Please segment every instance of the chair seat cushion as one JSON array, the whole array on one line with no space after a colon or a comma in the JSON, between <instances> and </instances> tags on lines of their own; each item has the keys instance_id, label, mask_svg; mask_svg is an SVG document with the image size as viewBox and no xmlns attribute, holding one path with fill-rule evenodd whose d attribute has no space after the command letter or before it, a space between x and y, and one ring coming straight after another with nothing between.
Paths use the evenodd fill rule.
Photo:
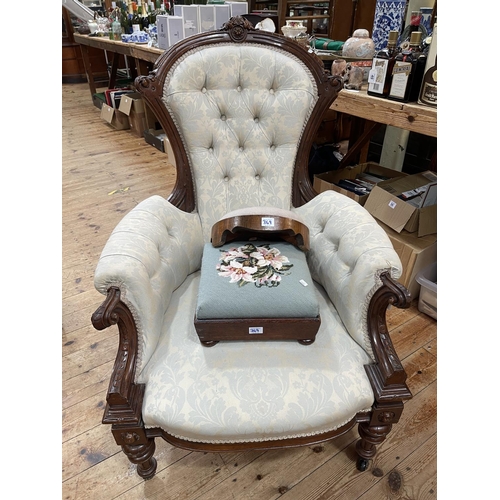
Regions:
<instances>
[{"instance_id":1,"label":"chair seat cushion","mask_svg":"<svg viewBox=\"0 0 500 500\"><path fill-rule=\"evenodd\" d=\"M198 294L200 275L198 271L189 276L173 294L164 319L164 325L156 350L136 381L146 384L143 411L144 424L148 427L159 427L174 436L191 441L209 443L230 443L264 441L293 437L314 435L336 429L351 420L358 412L370 409L375 399L363 365L371 363L370 357L347 333L335 309L321 286L314 282L310 286L314 288L322 320L315 344L307 346L291 341L256 342L246 341L223 342L210 349L200 344L193 322Z\"/></svg>"}]
</instances>

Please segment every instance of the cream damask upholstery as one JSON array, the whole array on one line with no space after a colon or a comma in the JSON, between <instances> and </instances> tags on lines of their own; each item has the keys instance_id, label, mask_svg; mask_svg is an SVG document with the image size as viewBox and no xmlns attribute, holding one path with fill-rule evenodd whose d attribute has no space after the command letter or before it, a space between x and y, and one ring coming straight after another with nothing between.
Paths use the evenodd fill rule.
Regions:
<instances>
[{"instance_id":1,"label":"cream damask upholstery","mask_svg":"<svg viewBox=\"0 0 500 500\"><path fill-rule=\"evenodd\" d=\"M121 343L108 394L104 422L112 424L115 438L143 477L152 477L157 466L153 456L156 435L191 449L215 449L233 443L266 443L322 435L327 439L359 422L367 428L357 453L366 460L372 457L381 431L385 435L401 413L406 377L393 351L390 356L374 350L374 329L368 313L382 314L399 289L391 283L401 275L401 263L385 232L362 206L342 195L330 190L294 207L293 194L299 149L308 122L317 112L319 63L307 61L295 44L274 34L257 35L266 41L240 41L242 20L231 33L218 35L222 43L197 43L192 49L186 40L157 63L157 73L136 82L179 147L185 150L176 157L178 180L170 199L155 195L138 204L115 228L104 248L95 272L95 287L108 298L92 318L97 329L119 322ZM295 341L228 341L211 348L201 345L193 324L204 244L209 242L212 225L232 211L258 206L291 212L309 227L310 247L307 258L320 308L321 324L315 343L304 347ZM387 379L396 389L389 406L378 392ZM371 432L370 421L389 407L393 416ZM191 179L194 194L192 208L187 201ZM231 297L220 298L230 307ZM155 94L148 98L147 87Z\"/></svg>"},{"instance_id":2,"label":"cream damask upholstery","mask_svg":"<svg viewBox=\"0 0 500 500\"><path fill-rule=\"evenodd\" d=\"M181 132L189 155L196 188L197 208L204 230L205 238L209 238L212 225L229 211L251 206L268 206L289 209L291 205L292 168L303 126L317 99L314 81L303 64L278 50L246 44L232 47L213 47L192 51L178 61L165 81L163 98Z\"/></svg>"},{"instance_id":3,"label":"cream damask upholstery","mask_svg":"<svg viewBox=\"0 0 500 500\"><path fill-rule=\"evenodd\" d=\"M213 349L204 348L200 343L193 324L203 244L200 220L197 213L187 214L177 209L159 196L154 196L141 203L125 217L113 232L103 251L95 275L96 287L104 294L112 285L122 289L122 299L131 310L139 326L140 348L135 382L146 384L143 415L146 426L159 426L179 438L204 442L229 442L265 440L304 435L308 436L335 429L354 417L357 412L369 410L375 399L363 366L370 362L371 346L367 338L366 317L369 300L379 285L378 276L381 270L389 270L395 279L401 274L400 262L386 234L369 214L356 202L332 190L319 195L308 203L294 210L309 227L311 244L308 258L317 293L322 321L315 344L301 347L289 342L227 342Z\"/></svg>"}]
</instances>

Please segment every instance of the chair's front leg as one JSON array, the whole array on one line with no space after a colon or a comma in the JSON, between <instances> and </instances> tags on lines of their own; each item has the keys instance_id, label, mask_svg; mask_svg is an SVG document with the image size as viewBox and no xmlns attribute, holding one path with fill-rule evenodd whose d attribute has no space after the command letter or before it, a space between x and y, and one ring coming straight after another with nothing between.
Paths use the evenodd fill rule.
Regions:
<instances>
[{"instance_id":1,"label":"chair's front leg","mask_svg":"<svg viewBox=\"0 0 500 500\"><path fill-rule=\"evenodd\" d=\"M361 439L356 442L356 451L358 455L357 465L357 469L362 472L368 469L369 461L375 456L377 449L376 447L382 443L392 428L392 424L372 426L368 423L360 423L358 429Z\"/></svg>"},{"instance_id":2,"label":"chair's front leg","mask_svg":"<svg viewBox=\"0 0 500 500\"><path fill-rule=\"evenodd\" d=\"M356 450L358 455L357 466L358 470L364 471L368 468L369 462L375 455L377 450L377 446L383 442L392 428L392 424L398 422L403 410L403 402L396 402L392 403L375 403L370 422L361 422L358 427L358 431L361 439L356 442Z\"/></svg>"},{"instance_id":3,"label":"chair's front leg","mask_svg":"<svg viewBox=\"0 0 500 500\"><path fill-rule=\"evenodd\" d=\"M155 439L147 436L143 426L127 426L113 425L112 430L116 443L121 446L123 451L131 462L137 465L137 473L145 480L150 479L156 474L157 462L153 455L155 451Z\"/></svg>"}]
</instances>

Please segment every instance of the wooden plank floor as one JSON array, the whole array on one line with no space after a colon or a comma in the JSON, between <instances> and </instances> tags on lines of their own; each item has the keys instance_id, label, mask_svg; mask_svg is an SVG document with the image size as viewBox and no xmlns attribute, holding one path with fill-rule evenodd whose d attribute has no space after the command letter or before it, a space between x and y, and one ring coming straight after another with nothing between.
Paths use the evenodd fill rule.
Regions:
<instances>
[{"instance_id":1,"label":"wooden plank floor","mask_svg":"<svg viewBox=\"0 0 500 500\"><path fill-rule=\"evenodd\" d=\"M118 344L117 329L113 328L100 332L91 327L90 316L104 298L93 287L93 273L101 251L112 229L124 215L140 201L153 194L168 196L173 186L175 173L166 156L129 131L115 131L100 119L99 110L93 106L87 84L62 85L62 192L63 196L62 343L62 490L64 499L174 499L178 500L271 499L295 500L340 499L350 500L405 499L431 499L437 496L436 422L437 322L419 312L415 304L408 310L392 309L389 313L389 326L396 349L409 375L408 384L414 396L405 406L402 418L381 447L369 471L358 473L353 462L357 433L354 429L335 441L318 446L279 451L215 454L183 451L157 439L158 472L152 480L143 482L113 439L109 427L101 424L107 386Z\"/></svg>"}]
</instances>

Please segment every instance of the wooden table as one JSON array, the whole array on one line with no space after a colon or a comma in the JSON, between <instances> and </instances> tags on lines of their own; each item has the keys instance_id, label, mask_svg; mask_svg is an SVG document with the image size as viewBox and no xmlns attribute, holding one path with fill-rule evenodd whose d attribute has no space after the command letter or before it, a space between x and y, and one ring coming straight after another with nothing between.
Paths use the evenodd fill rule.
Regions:
<instances>
[{"instance_id":1,"label":"wooden table","mask_svg":"<svg viewBox=\"0 0 500 500\"><path fill-rule=\"evenodd\" d=\"M76 43L80 44L85 69L90 90L92 97L96 92L96 86L90 61L88 54L88 47L98 48L104 50L113 54L112 63L108 88L114 88L118 69L119 55L127 56L134 60L135 65L132 69L132 73L135 77L138 74L148 74L148 67L147 63L154 63L165 50L134 43L126 43L119 41L114 41L104 37L94 37L87 35L82 35L74 33L74 38Z\"/></svg>"},{"instance_id":2,"label":"wooden table","mask_svg":"<svg viewBox=\"0 0 500 500\"><path fill-rule=\"evenodd\" d=\"M351 135L349 150L342 161L344 165L353 160L366 147L369 140L381 124L391 125L399 128L437 138L437 109L413 103L401 103L385 99L369 96L365 90L355 91L343 89L331 106L332 110L359 118L355 133ZM95 94L96 88L87 51L88 47L100 48L113 54L113 59L110 78L108 85L112 89L115 83L118 64L118 58L119 54L132 58L135 62L132 74L149 74L148 63L154 63L164 51L160 49L138 44L110 40L106 38L75 34L75 42L80 43L91 94Z\"/></svg>"}]
</instances>

